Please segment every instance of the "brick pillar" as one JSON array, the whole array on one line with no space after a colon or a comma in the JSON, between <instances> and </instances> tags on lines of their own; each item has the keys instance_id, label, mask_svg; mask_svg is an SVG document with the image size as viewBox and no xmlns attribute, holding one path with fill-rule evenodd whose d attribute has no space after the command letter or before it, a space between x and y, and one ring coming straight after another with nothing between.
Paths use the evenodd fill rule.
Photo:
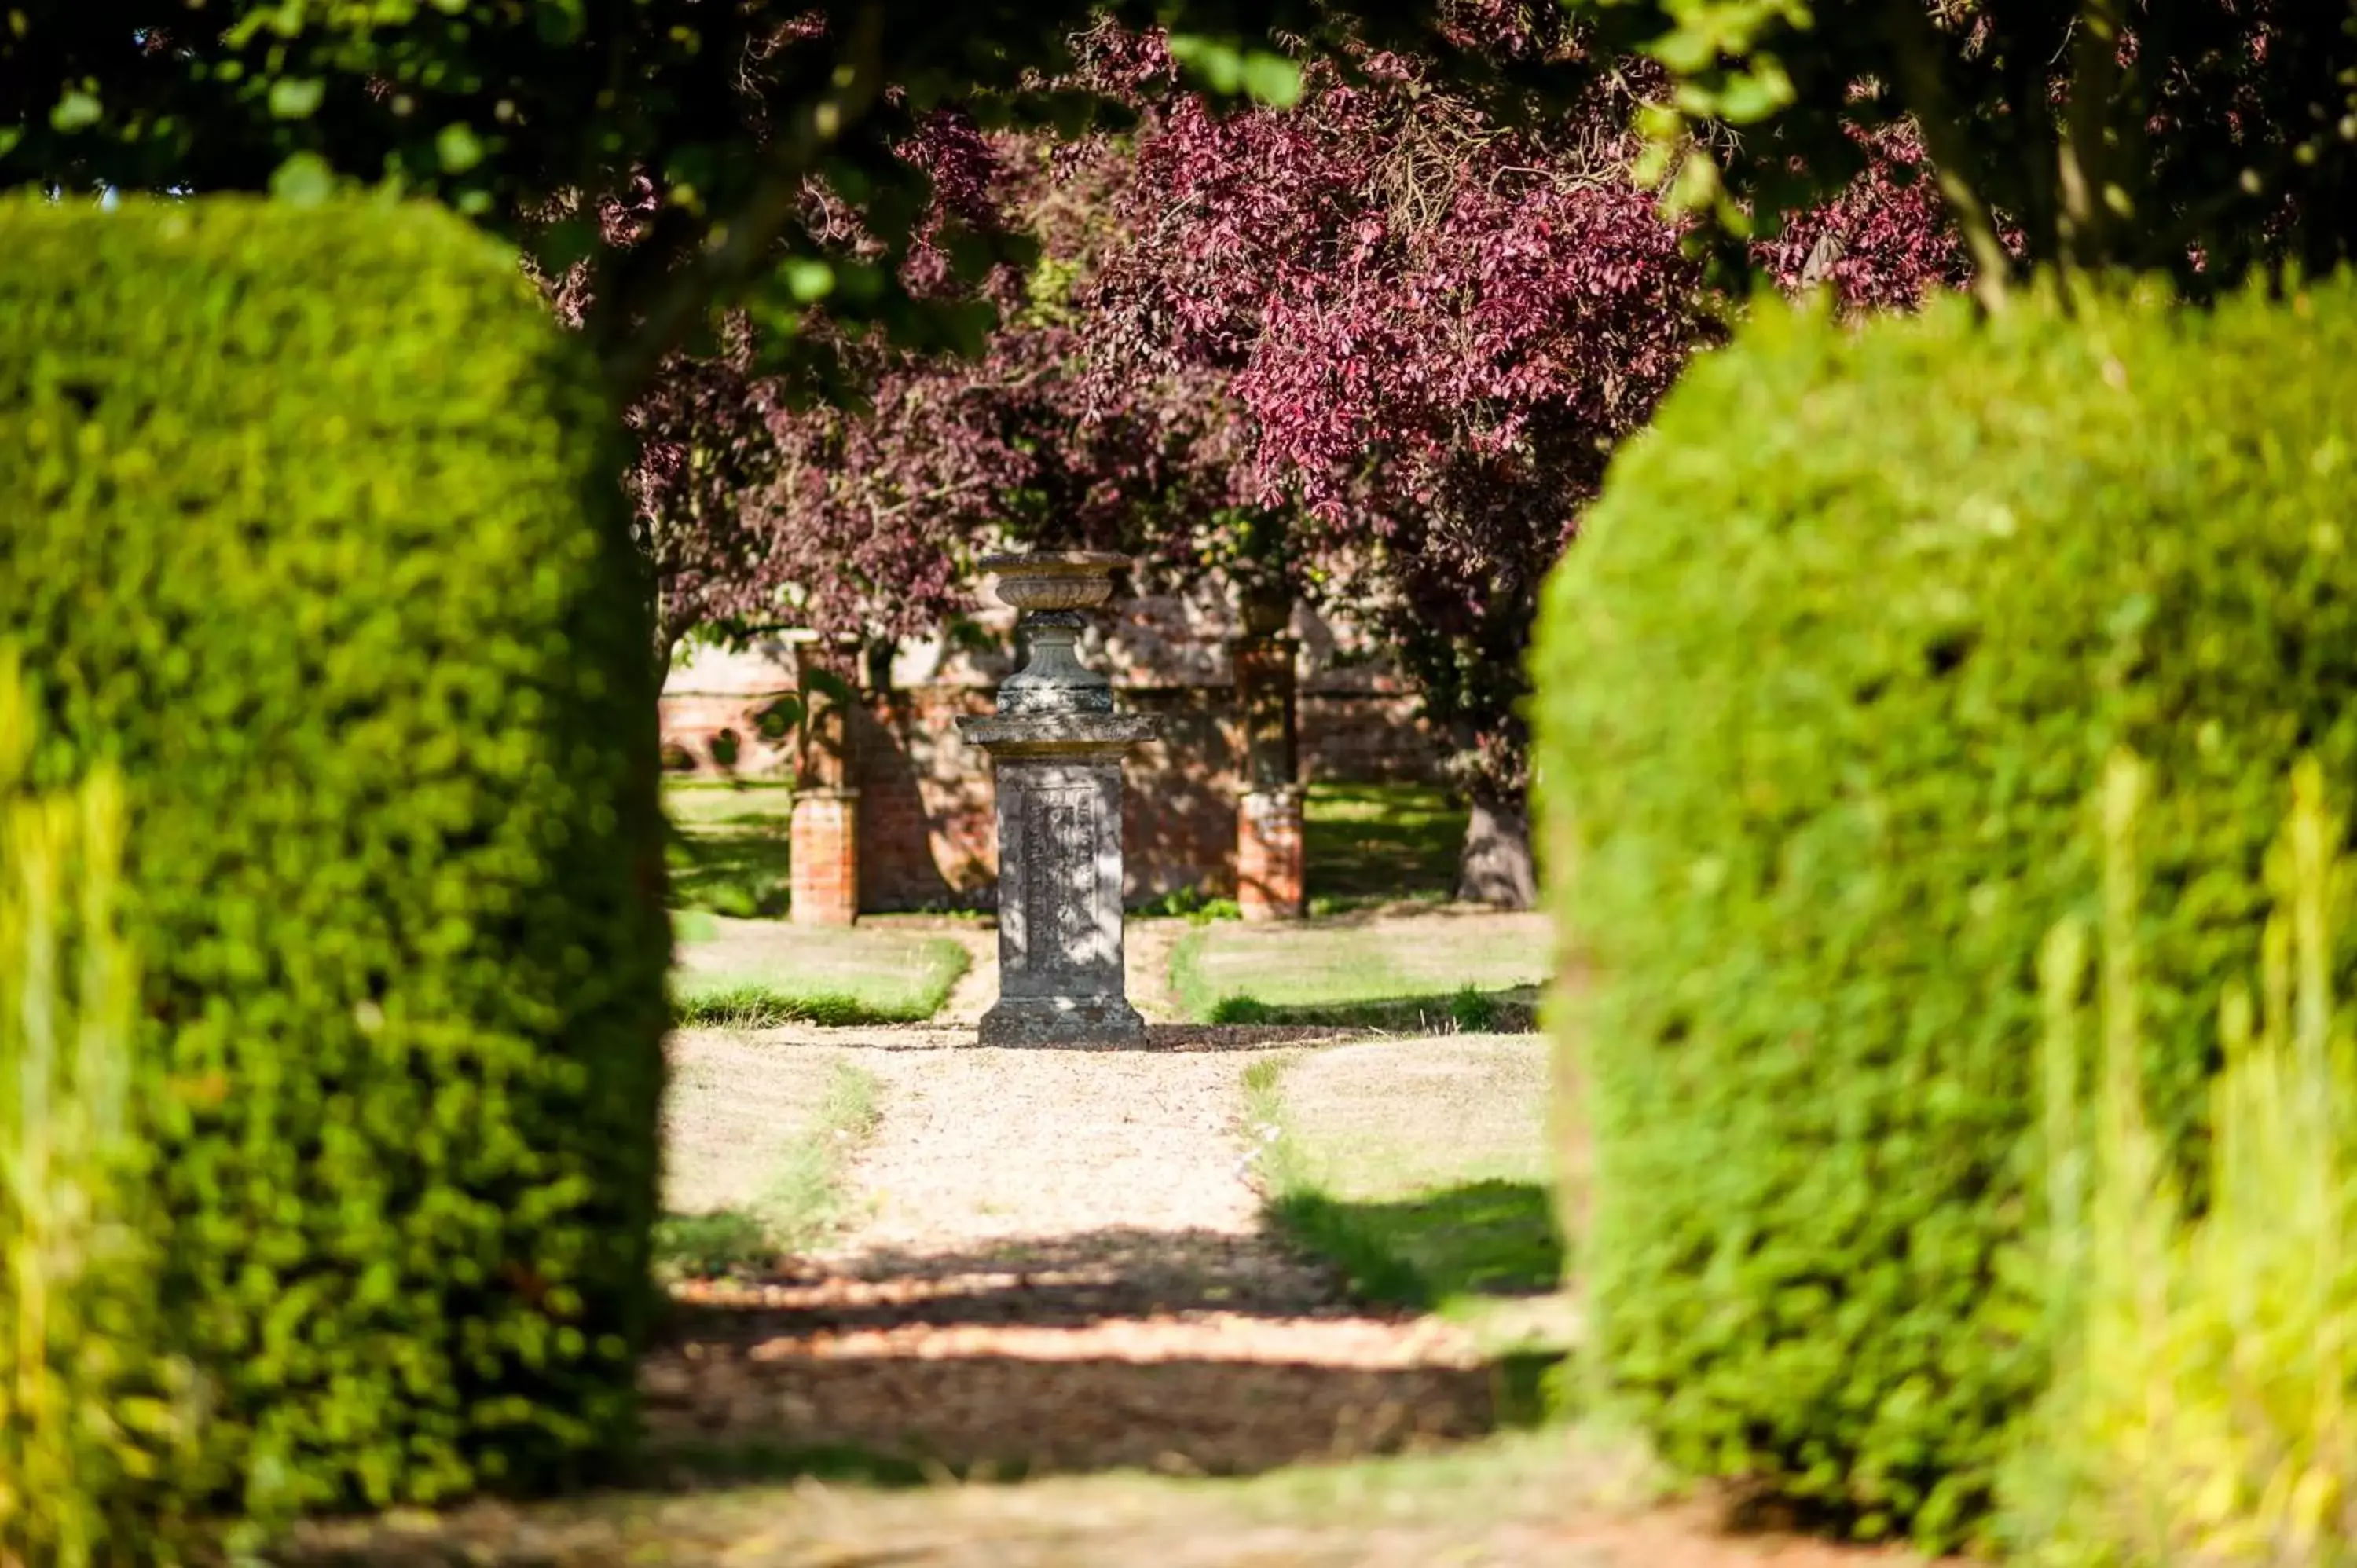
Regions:
<instances>
[{"instance_id":1,"label":"brick pillar","mask_svg":"<svg viewBox=\"0 0 2357 1568\"><path fill-rule=\"evenodd\" d=\"M850 926L858 914L857 790L815 786L796 791L791 822L791 922L801 925Z\"/></svg>"},{"instance_id":2,"label":"brick pillar","mask_svg":"<svg viewBox=\"0 0 2357 1568\"><path fill-rule=\"evenodd\" d=\"M1247 791L1239 801L1237 853L1237 892L1239 909L1247 922L1300 918L1305 913L1302 791L1297 785Z\"/></svg>"},{"instance_id":3,"label":"brick pillar","mask_svg":"<svg viewBox=\"0 0 2357 1568\"><path fill-rule=\"evenodd\" d=\"M813 671L823 668L818 648L807 642L796 646L800 685L806 709L796 762L797 784L791 822L791 921L797 925L847 926L855 924L859 909L857 794L849 778L849 725L841 701L812 679Z\"/></svg>"},{"instance_id":4,"label":"brick pillar","mask_svg":"<svg viewBox=\"0 0 2357 1568\"><path fill-rule=\"evenodd\" d=\"M1233 651L1237 697L1244 739L1243 792L1239 802L1237 834L1237 898L1246 920L1299 919L1306 912L1302 796L1297 781L1297 640L1282 632L1291 598L1254 596L1244 602L1245 634L1236 639Z\"/></svg>"}]
</instances>

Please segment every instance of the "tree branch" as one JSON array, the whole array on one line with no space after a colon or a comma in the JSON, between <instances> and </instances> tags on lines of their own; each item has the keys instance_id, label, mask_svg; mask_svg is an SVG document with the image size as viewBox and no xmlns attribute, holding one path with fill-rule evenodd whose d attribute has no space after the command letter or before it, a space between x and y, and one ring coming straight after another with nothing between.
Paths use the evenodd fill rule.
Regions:
<instances>
[{"instance_id":1,"label":"tree branch","mask_svg":"<svg viewBox=\"0 0 2357 1568\"><path fill-rule=\"evenodd\" d=\"M797 110L769 151L767 166L737 211L712 229L700 253L668 274L636 321L616 323L614 340L602 358L606 381L620 401L627 401L651 380L663 355L684 336L691 323L721 294L771 263L773 245L792 221L805 184L825 154L875 104L883 91L882 54L885 16L883 0L869 0L860 9L830 78L830 91Z\"/></svg>"},{"instance_id":2,"label":"tree branch","mask_svg":"<svg viewBox=\"0 0 2357 1568\"><path fill-rule=\"evenodd\" d=\"M2011 262L1999 238L1993 212L1975 178L1969 141L1950 101L1941 71L1942 38L1919 0L1886 0L1881 10L1886 38L1894 55L1900 93L1919 126L1942 196L1956 221L1975 264L1972 293L1985 309L1996 314L2006 306Z\"/></svg>"},{"instance_id":3,"label":"tree branch","mask_svg":"<svg viewBox=\"0 0 2357 1568\"><path fill-rule=\"evenodd\" d=\"M2121 0L2083 0L2072 44L2072 60L2069 98L2059 151L2061 262L2066 272L2089 270L2110 261L2115 213L2113 203L2127 199L2116 178L2116 161L2110 141L2112 113L2122 78L2119 55L2123 20Z\"/></svg>"}]
</instances>

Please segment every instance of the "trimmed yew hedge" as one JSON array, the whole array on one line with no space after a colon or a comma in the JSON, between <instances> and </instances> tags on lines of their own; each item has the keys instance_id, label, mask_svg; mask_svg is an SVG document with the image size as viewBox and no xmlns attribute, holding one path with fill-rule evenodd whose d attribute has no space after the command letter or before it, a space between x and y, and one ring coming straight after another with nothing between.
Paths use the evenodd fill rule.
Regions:
<instances>
[{"instance_id":1,"label":"trimmed yew hedge","mask_svg":"<svg viewBox=\"0 0 2357 1568\"><path fill-rule=\"evenodd\" d=\"M529 1485L595 1466L630 1429L633 1357L647 1324L665 964L653 690L603 405L591 368L546 316L508 255L433 209L351 205L308 210L227 199L91 206L15 201L0 215L0 640L21 650L40 716L30 783L57 788L110 762L131 800L124 918L146 975L142 1055L156 1100L164 1292L175 1343L210 1379L210 1471L257 1509L433 1499L480 1484Z\"/></svg>"},{"instance_id":2,"label":"trimmed yew hedge","mask_svg":"<svg viewBox=\"0 0 2357 1568\"><path fill-rule=\"evenodd\" d=\"M1550 593L1536 665L1539 768L1559 912L1594 973L1584 995L1563 998L1567 1074L1582 1087L1594 1148L1581 1256L1603 1369L1679 1462L1831 1506L1860 1528L1950 1540L1982 1515L2006 1430L2044 1381L2035 1283L2012 1266L2034 1219L2037 950L2058 918L2093 912L2098 873L2086 814L2104 756L2125 743L2155 765L2143 984L2155 1113L2197 1179L2222 987L2247 974L2269 904L2262 861L2281 823L2281 779L2310 751L2340 779L2357 772L2357 295L2347 280L2196 313L2143 298L2066 316L2035 299L1986 326L1959 303L1861 328L1767 304L1729 349L1698 360L1646 436L1626 448Z\"/></svg>"}]
</instances>

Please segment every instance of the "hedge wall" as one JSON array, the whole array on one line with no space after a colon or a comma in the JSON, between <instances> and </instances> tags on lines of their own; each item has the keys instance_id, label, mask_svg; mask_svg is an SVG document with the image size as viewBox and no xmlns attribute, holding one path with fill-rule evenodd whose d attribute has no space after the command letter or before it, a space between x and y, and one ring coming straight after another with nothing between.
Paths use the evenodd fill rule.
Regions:
<instances>
[{"instance_id":1,"label":"hedge wall","mask_svg":"<svg viewBox=\"0 0 2357 1568\"><path fill-rule=\"evenodd\" d=\"M2357 757L2357 290L2346 281L2194 314L2139 299L2067 318L2035 300L1985 328L1959 304L1859 328L1769 304L1729 349L1700 360L1614 469L1585 534L1553 582L1536 663L1541 783L1559 909L1594 976L1561 1010L1593 1148L1585 1261L1602 1366L1679 1461L1831 1505L1860 1527L1949 1539L1981 1514L2005 1430L2045 1377L2033 1300L2008 1265L2029 1222L2038 946L2059 917L2093 911L2097 877L2085 814L2105 751L2126 742L2157 767L2145 942L2155 1109L2194 1172L2222 985L2248 971L2269 902L2261 870L2294 757L2312 748L2344 780Z\"/></svg>"},{"instance_id":2,"label":"hedge wall","mask_svg":"<svg viewBox=\"0 0 2357 1568\"><path fill-rule=\"evenodd\" d=\"M216 1380L208 1446L256 1506L432 1499L481 1482L528 1484L591 1464L629 1428L633 1352L645 1326L665 961L651 671L597 383L500 251L434 209L201 202L0 206L0 638L22 650L42 719L32 783L62 786L102 759L116 764L131 798L125 922L147 975L144 1054L160 1096L166 1297L184 1350Z\"/></svg>"}]
</instances>

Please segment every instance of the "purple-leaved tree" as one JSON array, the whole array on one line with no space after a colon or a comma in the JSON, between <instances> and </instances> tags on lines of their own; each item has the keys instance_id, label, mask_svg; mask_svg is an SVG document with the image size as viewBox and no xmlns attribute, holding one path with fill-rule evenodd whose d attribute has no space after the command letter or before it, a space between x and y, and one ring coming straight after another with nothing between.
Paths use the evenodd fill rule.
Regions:
<instances>
[{"instance_id":1,"label":"purple-leaved tree","mask_svg":"<svg viewBox=\"0 0 2357 1568\"><path fill-rule=\"evenodd\" d=\"M1220 115L1183 96L1154 117L1121 199L1117 245L1085 290L1092 374L1108 388L1189 367L1221 370L1248 433L1238 489L1293 519L1293 548L1313 589L1360 616L1400 653L1472 810L1458 889L1466 897L1521 906L1535 892L1526 816L1525 658L1542 577L1570 542L1617 442L1641 425L1690 353L1716 337L1725 306L1655 199L1629 177L1645 75L1598 70L1586 91L1531 118L1502 117L1415 58L1366 51L1349 65L1312 64L1298 107ZM1960 277L1963 262L1932 195L1892 177L1910 149L1892 145L1832 205L1806 215L1757 259L1783 284L1827 283L1853 306L1912 303L1927 285ZM1577 53L1577 37L1504 30L1489 36L1502 55Z\"/></svg>"},{"instance_id":2,"label":"purple-leaved tree","mask_svg":"<svg viewBox=\"0 0 2357 1568\"><path fill-rule=\"evenodd\" d=\"M985 542L1120 544L1165 575L1219 570L1262 591L1298 592L1355 618L1397 652L1473 811L1459 876L1464 896L1516 906L1532 899L1523 665L1544 575L1568 544L1617 442L1641 426L1689 354L1716 337L1730 303L1631 171L1643 77L1591 68L1585 90L1523 114L1417 56L1365 48L1307 65L1298 105L1221 113L1178 87L1164 40L1106 27L1081 38L1075 51L1085 87L1133 104L1135 128L1061 142L1037 133L985 135L954 115L935 115L905 149L933 175L936 201L902 267L913 295L970 292L999 318L979 358L912 355L847 341L869 392L865 406L799 409L726 360L683 361L640 409L650 441L637 478L645 530L675 575L676 626L791 620L873 640L930 629L955 609L964 566ZM1786 287L1825 283L1856 306L1903 305L1963 271L1933 193L1902 178L1913 149L1886 136L1859 180L1756 252L1758 265ZM1032 234L1039 257L959 285L927 233ZM1577 55L1578 39L1561 30L1485 35L1499 61Z\"/></svg>"}]
</instances>

